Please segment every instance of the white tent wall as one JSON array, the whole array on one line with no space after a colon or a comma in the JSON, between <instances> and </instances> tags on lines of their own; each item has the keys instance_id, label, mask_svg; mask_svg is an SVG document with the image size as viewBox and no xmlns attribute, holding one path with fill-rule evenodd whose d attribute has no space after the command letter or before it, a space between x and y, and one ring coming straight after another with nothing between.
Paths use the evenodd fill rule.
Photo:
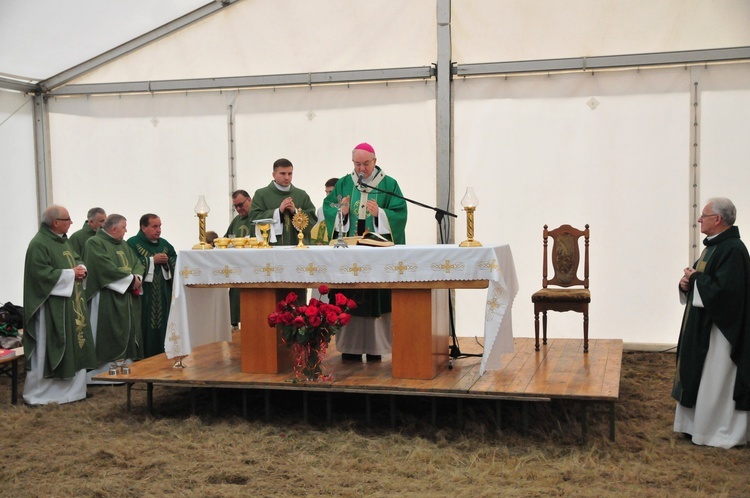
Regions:
<instances>
[{"instance_id":1,"label":"white tent wall","mask_svg":"<svg viewBox=\"0 0 750 498\"><path fill-rule=\"evenodd\" d=\"M34 119L33 110L34 103L31 97L15 92L0 91L0 170L2 177L0 184L0 195L3 201L5 215L0 218L0 232L4 234L6 240L2 266L0 266L0 301L5 302L10 301L18 305L22 304L25 251L27 243L34 235L38 228L35 169L33 123Z\"/></svg>"},{"instance_id":2,"label":"white tent wall","mask_svg":"<svg viewBox=\"0 0 750 498\"><path fill-rule=\"evenodd\" d=\"M739 0L569 0L554 2L546 0L452 0L452 21L453 59L461 64L503 61L520 61L694 50L745 46L750 45L750 2Z\"/></svg>"},{"instance_id":3,"label":"white tent wall","mask_svg":"<svg viewBox=\"0 0 750 498\"><path fill-rule=\"evenodd\" d=\"M435 0L411 0L407 2L387 0L245 0L237 3L189 27L151 44L147 48L124 56L77 79L76 84L111 82L264 75L421 66L429 65L435 61L436 45L436 15Z\"/></svg>"},{"instance_id":4,"label":"white tent wall","mask_svg":"<svg viewBox=\"0 0 750 498\"><path fill-rule=\"evenodd\" d=\"M128 237L137 234L139 217L149 211L162 217L163 236L179 249L189 248L198 241L198 223L193 211L199 195L205 195L211 209L207 221L208 228L223 232L226 227L229 209L229 181L227 100L231 95L217 93L163 94L157 98L149 95L53 99L49 100L54 201L67 207L74 220L73 230L80 228L90 207L99 206L109 213L123 214L128 220Z\"/></svg>"},{"instance_id":5,"label":"white tent wall","mask_svg":"<svg viewBox=\"0 0 750 498\"><path fill-rule=\"evenodd\" d=\"M474 186L480 204L475 215L475 237L483 243L510 243L521 287L514 305L514 335L533 336L533 308L529 296L541 287L542 255L542 228L545 223L552 229L566 222L582 229L587 222L591 227L591 286L590 335L596 338L624 338L630 342L674 343L681 310L676 299L675 277L687 263L690 135L690 77L684 69L654 71L556 75L519 78L487 78L455 82L455 186ZM549 326L553 337L580 337L583 329L580 313L550 313ZM458 297L461 322L466 312L471 316L481 316L476 305L484 302L467 290ZM594 109L587 105L593 97L599 104Z\"/></svg>"}]
</instances>

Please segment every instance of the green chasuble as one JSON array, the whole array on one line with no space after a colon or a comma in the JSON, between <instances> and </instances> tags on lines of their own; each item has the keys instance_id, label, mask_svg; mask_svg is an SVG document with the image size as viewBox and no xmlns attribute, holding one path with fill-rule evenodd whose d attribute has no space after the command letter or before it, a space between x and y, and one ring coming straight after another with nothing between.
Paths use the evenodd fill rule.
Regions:
<instances>
[{"instance_id":1,"label":"green chasuble","mask_svg":"<svg viewBox=\"0 0 750 498\"><path fill-rule=\"evenodd\" d=\"M375 177L380 179L376 187L384 192L373 190L368 193L368 199L375 199L379 208L385 211L390 227L390 235L379 232L376 228L376 219L368 211L365 220L365 226L369 231L378 233L391 240L396 244L405 244L405 229L407 218L407 204L403 199L387 193L392 192L402 197L400 188L396 180L389 176L384 175L380 167L376 166ZM332 205L338 203L339 196L343 198L350 196L348 237L357 235L357 215L362 194L358 189L353 175L346 175L338 180L334 188L324 200L323 207L327 229L330 237L334 238L338 237L336 219L338 209ZM366 317L378 317L391 311L391 292L387 290L342 290L343 293L357 302L357 308L350 313L355 316Z\"/></svg>"},{"instance_id":2,"label":"green chasuble","mask_svg":"<svg viewBox=\"0 0 750 498\"><path fill-rule=\"evenodd\" d=\"M172 245L162 238L155 242L148 239L140 229L137 235L128 239L127 243L136 253L145 269L145 274L153 272L153 279L149 283L145 277L143 282L142 309L142 330L144 346L144 357L150 357L164 352L166 329L168 317L172 296L172 286L176 263L177 255ZM158 253L165 253L168 257L168 263L164 265L157 265L152 269L153 260L151 258Z\"/></svg>"},{"instance_id":3,"label":"green chasuble","mask_svg":"<svg viewBox=\"0 0 750 498\"><path fill-rule=\"evenodd\" d=\"M29 244L26 255L24 279L24 325L23 342L27 370L40 367L32 364L38 335L36 318L43 305L46 322L46 363L43 367L45 378L69 379L82 369L92 369L98 367L83 286L80 281L75 281L71 297L51 295L64 269L72 269L82 263L80 259L70 245L66 236L60 236L51 231L46 225L41 224L38 232Z\"/></svg>"},{"instance_id":4,"label":"green chasuble","mask_svg":"<svg viewBox=\"0 0 750 498\"><path fill-rule=\"evenodd\" d=\"M252 225L249 215L244 217L236 215L230 224L224 236L225 237L229 237L230 235L234 235L234 237L251 237L255 235L254 230L254 225Z\"/></svg>"},{"instance_id":5,"label":"green chasuble","mask_svg":"<svg viewBox=\"0 0 750 498\"><path fill-rule=\"evenodd\" d=\"M711 239L704 239L704 252L694 266L697 271L691 276L677 352L677 365L672 395L681 405L690 408L695 406L698 390L707 353L712 325L716 325L731 346L731 360L738 366L733 395L736 410L750 410L750 256L740 237L738 228L733 226ZM696 283L704 308L691 306Z\"/></svg>"},{"instance_id":6,"label":"green chasuble","mask_svg":"<svg viewBox=\"0 0 750 498\"><path fill-rule=\"evenodd\" d=\"M317 220L316 209L305 191L297 188L293 184L288 192L277 189L273 180L269 185L256 191L253 197L249 218L253 220L273 218L274 212L285 198L291 197L296 208L307 214L309 221L308 225L303 231L303 243L310 244L310 233ZM292 224L292 216L288 212L280 213L283 230L281 234L276 236L276 242L271 245L298 245L298 232Z\"/></svg>"},{"instance_id":7,"label":"green chasuble","mask_svg":"<svg viewBox=\"0 0 750 498\"><path fill-rule=\"evenodd\" d=\"M86 241L97 233L88 223L88 221L85 221L81 229L72 234L69 238L70 244L82 259L84 256L84 250Z\"/></svg>"},{"instance_id":8,"label":"green chasuble","mask_svg":"<svg viewBox=\"0 0 750 498\"><path fill-rule=\"evenodd\" d=\"M88 240L85 250L85 262L89 273L86 291L87 299L90 304L92 298L99 292L98 317L96 328L96 345L97 357L100 364L121 359L139 359L143 357L143 350L141 324L141 297L133 294L132 285L123 295L106 286L131 275L143 276L144 268L136 254L126 242L114 239L101 228L95 236Z\"/></svg>"}]
</instances>

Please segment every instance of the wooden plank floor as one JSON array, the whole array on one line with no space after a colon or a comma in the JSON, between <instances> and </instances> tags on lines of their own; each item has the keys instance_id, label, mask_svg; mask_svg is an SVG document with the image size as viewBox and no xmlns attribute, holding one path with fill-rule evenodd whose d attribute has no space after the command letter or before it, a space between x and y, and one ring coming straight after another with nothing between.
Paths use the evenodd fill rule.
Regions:
<instances>
[{"instance_id":1,"label":"wooden plank floor","mask_svg":"<svg viewBox=\"0 0 750 498\"><path fill-rule=\"evenodd\" d=\"M199 347L183 361L187 368L173 368L174 360L168 360L164 354L134 363L129 375L102 375L97 378L103 380L178 386L259 389L289 389L315 391L416 395L440 397L544 400L561 399L614 402L618 399L622 353L622 340L591 339L588 353L584 355L582 339L551 339L537 352L532 338L515 338L515 352L502 356L502 369L479 376L480 357L457 358L452 369L445 369L433 380L394 379L391 375L391 356L384 356L381 363L343 362L333 343L324 365L333 376L333 380L322 382L292 382L292 373L270 374L242 374L240 367L240 350L238 342L220 342ZM469 339L463 339L462 353L478 353L482 350Z\"/></svg>"}]
</instances>

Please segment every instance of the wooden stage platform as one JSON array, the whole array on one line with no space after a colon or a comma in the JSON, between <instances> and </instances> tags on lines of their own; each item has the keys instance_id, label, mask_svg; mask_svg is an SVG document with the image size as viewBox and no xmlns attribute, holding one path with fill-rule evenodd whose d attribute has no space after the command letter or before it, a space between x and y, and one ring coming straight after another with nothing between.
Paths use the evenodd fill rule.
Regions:
<instances>
[{"instance_id":1,"label":"wooden stage platform","mask_svg":"<svg viewBox=\"0 0 750 498\"><path fill-rule=\"evenodd\" d=\"M583 341L575 339L552 339L538 352L534 351L534 338L518 338L514 340L515 352L503 355L501 370L485 372L484 376L479 376L480 357L462 357L431 380L394 379L391 375L390 355L378 363L343 362L333 343L324 364L333 374L333 380L322 382L292 382L293 373L267 374L250 374L241 372L239 334L235 334L235 342L219 342L198 347L183 362L186 368L173 368L174 360L168 360L164 354L134 363L128 375L99 375L99 380L120 381L127 383L127 406L131 408L131 389L135 383L146 383L148 411L153 414L153 385L193 388L241 389L243 393L243 413L247 417L246 396L248 390L263 390L265 394L267 419L270 414L270 392L284 390L302 391L305 421L308 415L307 393L327 393L328 421L332 418L330 396L333 392L366 394L366 414L368 426L370 421L370 396L391 395L391 419L395 425L395 397L400 396L425 396L433 399L432 423L436 418L435 399L440 398L454 398L459 401L467 399L488 399L497 401L497 415L502 401L549 402L556 400L575 400L581 402L583 437L586 437L586 409L592 403L608 404L610 419L610 438L614 440L615 432L614 408L619 395L622 348L622 340L590 340L589 353L583 354ZM462 353L480 353L480 346L465 338ZM524 414L524 429L528 423Z\"/></svg>"}]
</instances>

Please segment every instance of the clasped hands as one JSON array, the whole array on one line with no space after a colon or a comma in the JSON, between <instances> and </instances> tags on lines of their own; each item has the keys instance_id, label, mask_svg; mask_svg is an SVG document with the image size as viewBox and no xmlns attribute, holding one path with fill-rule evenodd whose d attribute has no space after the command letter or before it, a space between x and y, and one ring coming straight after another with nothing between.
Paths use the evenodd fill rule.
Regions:
<instances>
[{"instance_id":1,"label":"clasped hands","mask_svg":"<svg viewBox=\"0 0 750 498\"><path fill-rule=\"evenodd\" d=\"M87 270L84 265L79 265L73 268L75 276L75 280L80 280L78 281L85 279L87 275Z\"/></svg>"},{"instance_id":2,"label":"clasped hands","mask_svg":"<svg viewBox=\"0 0 750 498\"><path fill-rule=\"evenodd\" d=\"M684 274L680 281L679 285L681 290L687 293L689 286L689 281L692 274L697 271L693 268L684 268Z\"/></svg>"},{"instance_id":3,"label":"clasped hands","mask_svg":"<svg viewBox=\"0 0 750 498\"><path fill-rule=\"evenodd\" d=\"M379 213L379 207L375 199L368 199L366 206L367 211L374 217L377 217ZM349 209L350 195L341 200L342 207L341 211L343 215L349 215Z\"/></svg>"}]
</instances>

